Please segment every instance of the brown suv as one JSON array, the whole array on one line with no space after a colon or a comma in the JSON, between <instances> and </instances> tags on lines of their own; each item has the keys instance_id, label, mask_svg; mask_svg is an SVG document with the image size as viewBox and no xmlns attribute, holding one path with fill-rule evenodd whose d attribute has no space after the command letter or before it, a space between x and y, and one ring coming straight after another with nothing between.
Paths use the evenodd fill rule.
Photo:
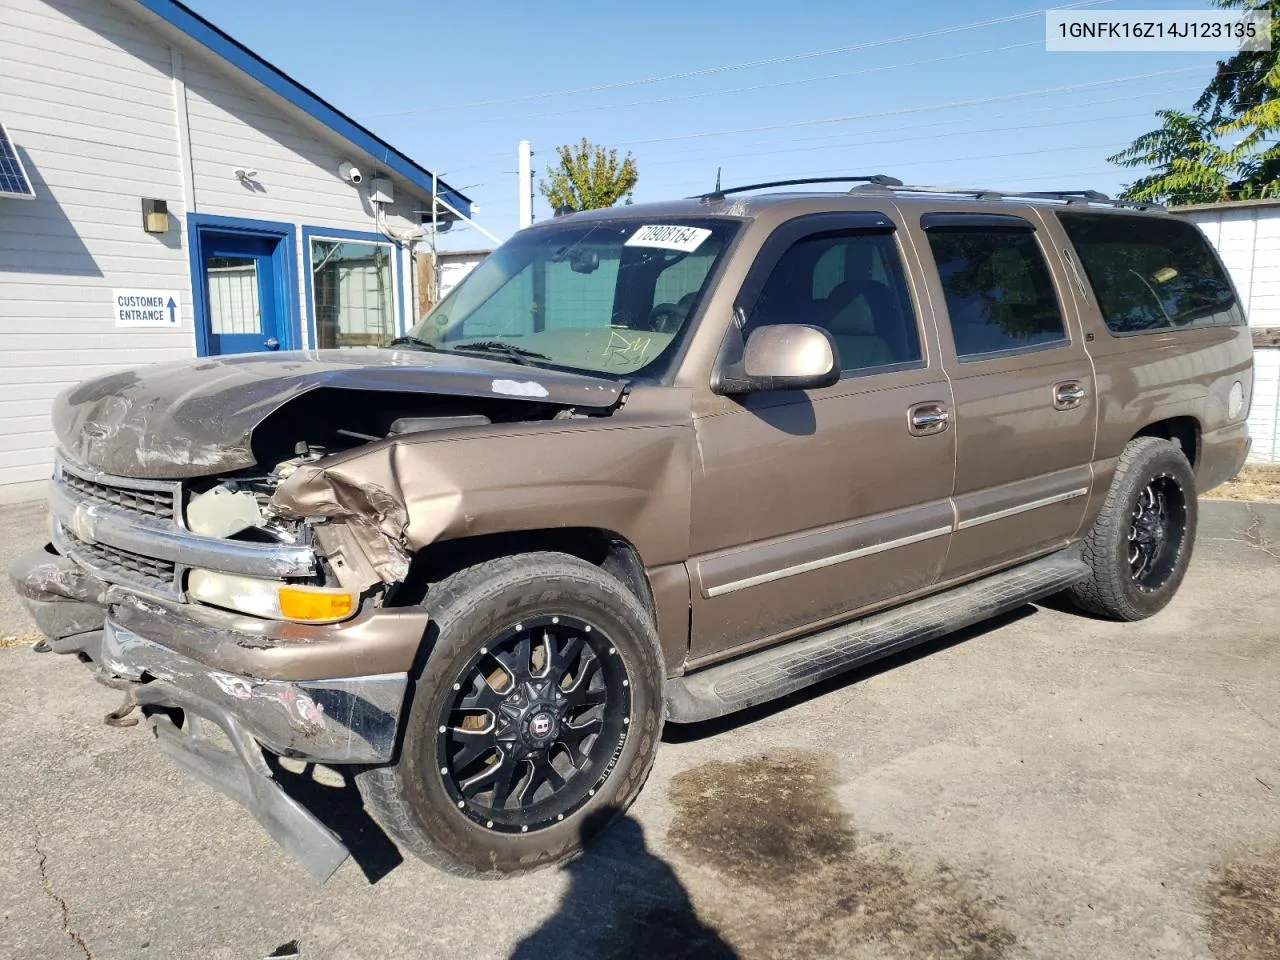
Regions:
<instances>
[{"instance_id":1,"label":"brown suv","mask_svg":"<svg viewBox=\"0 0 1280 960\"><path fill-rule=\"evenodd\" d=\"M193 772L240 800L320 879L347 856L341 841L273 777L278 756L338 766L355 779L370 812L406 850L458 874L506 873L563 860L642 789L666 720L695 722L749 706L1061 590L1088 612L1131 621L1159 611L1178 589L1194 545L1198 493L1233 476L1245 459L1253 361L1242 309L1221 264L1197 228L1156 208L1128 208L1091 192L1024 195L908 188L882 175L841 193L718 192L683 201L569 215L515 234L407 335L382 349L206 358L98 377L63 394L53 417L62 448L51 486L52 545L18 563L13 578L55 651L76 654L127 699L113 719L140 707L163 747Z\"/></svg>"}]
</instances>

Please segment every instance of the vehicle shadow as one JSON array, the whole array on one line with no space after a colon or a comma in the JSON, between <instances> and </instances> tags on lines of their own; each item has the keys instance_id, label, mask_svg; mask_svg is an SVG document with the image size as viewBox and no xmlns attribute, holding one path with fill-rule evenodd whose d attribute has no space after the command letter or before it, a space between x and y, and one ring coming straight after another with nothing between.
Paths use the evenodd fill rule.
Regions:
<instances>
[{"instance_id":1,"label":"vehicle shadow","mask_svg":"<svg viewBox=\"0 0 1280 960\"><path fill-rule=\"evenodd\" d=\"M687 743L734 730L838 690L1004 627L1034 614L1038 608L1030 603L978 624L965 628L819 682L789 695L715 719L689 724L666 724L662 738L665 743Z\"/></svg>"},{"instance_id":2,"label":"vehicle shadow","mask_svg":"<svg viewBox=\"0 0 1280 960\"><path fill-rule=\"evenodd\" d=\"M326 784L315 780L314 765L308 764L301 773L283 767L274 756L266 754L273 775L284 790L338 836L370 884L376 884L405 860L395 844L365 810L362 799L349 771L342 775L342 786Z\"/></svg>"},{"instance_id":3,"label":"vehicle shadow","mask_svg":"<svg viewBox=\"0 0 1280 960\"><path fill-rule=\"evenodd\" d=\"M571 879L557 912L517 945L509 960L681 960L736 960L738 954L712 929L699 919L689 896L670 866L648 849L640 823L625 814L590 843L588 852L561 868ZM590 815L583 823L583 836L591 836L617 814L608 808Z\"/></svg>"}]
</instances>

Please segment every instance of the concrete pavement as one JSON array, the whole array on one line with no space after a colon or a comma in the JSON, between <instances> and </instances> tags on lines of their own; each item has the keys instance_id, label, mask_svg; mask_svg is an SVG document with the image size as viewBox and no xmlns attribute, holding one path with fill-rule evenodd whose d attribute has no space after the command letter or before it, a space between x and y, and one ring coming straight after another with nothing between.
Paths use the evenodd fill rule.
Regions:
<instances>
[{"instance_id":1,"label":"concrete pavement","mask_svg":"<svg viewBox=\"0 0 1280 960\"><path fill-rule=\"evenodd\" d=\"M183 775L158 752L144 727L112 729L101 720L119 701L71 659L34 653L25 643L0 650L0 692L9 718L0 748L0 958L124 958L261 958L296 939L302 958L799 957L1136 960L1143 957L1260 960L1280 950L1280 507L1212 502L1204 506L1197 553L1181 594L1163 614L1137 625L1112 624L1047 607L1031 607L927 650L719 725L670 729L649 783L630 816L574 865L503 882L462 882L400 857L367 823L352 838L364 866L349 861L326 887L313 886L237 805ZM7 556L43 540L39 507L0 507L0 551ZM297 777L294 788L323 792L327 807L359 816L352 790ZM21 636L31 628L0 587L0 636Z\"/></svg>"}]
</instances>

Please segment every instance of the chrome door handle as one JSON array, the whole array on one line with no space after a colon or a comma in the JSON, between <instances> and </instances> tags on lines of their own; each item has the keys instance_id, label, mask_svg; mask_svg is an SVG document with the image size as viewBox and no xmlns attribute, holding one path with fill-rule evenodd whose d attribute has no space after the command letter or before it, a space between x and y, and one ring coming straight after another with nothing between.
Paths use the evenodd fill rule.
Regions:
<instances>
[{"instance_id":1,"label":"chrome door handle","mask_svg":"<svg viewBox=\"0 0 1280 960\"><path fill-rule=\"evenodd\" d=\"M1053 391L1053 404L1056 409L1063 410L1078 407L1087 395L1085 390L1079 382L1072 381L1056 384Z\"/></svg>"},{"instance_id":2,"label":"chrome door handle","mask_svg":"<svg viewBox=\"0 0 1280 960\"><path fill-rule=\"evenodd\" d=\"M925 436L941 432L946 429L950 418L949 412L943 404L935 402L928 402L915 405L909 409L909 432L916 436Z\"/></svg>"},{"instance_id":3,"label":"chrome door handle","mask_svg":"<svg viewBox=\"0 0 1280 960\"><path fill-rule=\"evenodd\" d=\"M277 338L271 337L264 341L264 346L270 350L279 350L280 344Z\"/></svg>"}]
</instances>

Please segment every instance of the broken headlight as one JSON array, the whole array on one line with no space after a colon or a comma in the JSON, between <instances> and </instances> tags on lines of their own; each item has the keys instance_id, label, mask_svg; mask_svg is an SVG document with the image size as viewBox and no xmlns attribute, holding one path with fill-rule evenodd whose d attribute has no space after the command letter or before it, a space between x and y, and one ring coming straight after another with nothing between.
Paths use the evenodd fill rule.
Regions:
<instances>
[{"instance_id":1,"label":"broken headlight","mask_svg":"<svg viewBox=\"0 0 1280 960\"><path fill-rule=\"evenodd\" d=\"M187 594L189 598L207 604L264 618L309 623L330 623L347 619L359 606L359 594L344 589L297 584L195 569L188 574Z\"/></svg>"}]
</instances>

